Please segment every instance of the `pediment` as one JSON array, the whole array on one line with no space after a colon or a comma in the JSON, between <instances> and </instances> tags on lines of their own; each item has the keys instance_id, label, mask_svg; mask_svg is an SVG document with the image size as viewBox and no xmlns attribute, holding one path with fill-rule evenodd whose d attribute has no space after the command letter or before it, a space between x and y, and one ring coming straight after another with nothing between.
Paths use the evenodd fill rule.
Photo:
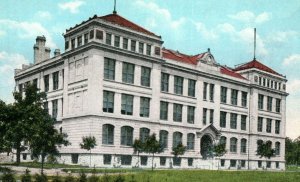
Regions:
<instances>
[{"instance_id":1,"label":"pediment","mask_svg":"<svg viewBox=\"0 0 300 182\"><path fill-rule=\"evenodd\" d=\"M221 132L211 124L210 124L206 126L201 129L200 131L196 132L198 138L200 138L205 135L207 135L211 136L214 140L218 140L219 136L220 138Z\"/></svg>"}]
</instances>

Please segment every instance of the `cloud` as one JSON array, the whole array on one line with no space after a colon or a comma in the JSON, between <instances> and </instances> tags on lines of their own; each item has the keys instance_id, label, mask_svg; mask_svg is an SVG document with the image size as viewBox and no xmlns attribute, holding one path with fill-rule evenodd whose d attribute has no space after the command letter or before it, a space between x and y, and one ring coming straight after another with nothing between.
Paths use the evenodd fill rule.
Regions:
<instances>
[{"instance_id":1,"label":"cloud","mask_svg":"<svg viewBox=\"0 0 300 182\"><path fill-rule=\"evenodd\" d=\"M0 31L0 37L4 36L4 35L7 33L1 30Z\"/></svg>"},{"instance_id":2,"label":"cloud","mask_svg":"<svg viewBox=\"0 0 300 182\"><path fill-rule=\"evenodd\" d=\"M300 63L300 54L294 54L292 55L291 55L284 59L283 64L283 65L287 65L285 66L293 64Z\"/></svg>"},{"instance_id":3,"label":"cloud","mask_svg":"<svg viewBox=\"0 0 300 182\"><path fill-rule=\"evenodd\" d=\"M292 95L299 93L300 95L299 89L300 91L300 80L294 79L296 80L292 80L288 82L287 83L287 92L291 94Z\"/></svg>"},{"instance_id":4,"label":"cloud","mask_svg":"<svg viewBox=\"0 0 300 182\"><path fill-rule=\"evenodd\" d=\"M298 35L299 37L299 33L295 31L289 30L291 31L283 31L272 33L270 33L268 37L268 41L272 43L281 43L286 42L290 40L295 39Z\"/></svg>"},{"instance_id":5,"label":"cloud","mask_svg":"<svg viewBox=\"0 0 300 182\"><path fill-rule=\"evenodd\" d=\"M218 36L215 30L211 29L211 30L206 27L206 25L201 22L194 22L194 24L196 28L197 31L205 38L209 40L213 40L218 38Z\"/></svg>"},{"instance_id":6,"label":"cloud","mask_svg":"<svg viewBox=\"0 0 300 182\"><path fill-rule=\"evenodd\" d=\"M32 22L22 21L20 22L8 19L0 19L0 27L4 30L0 30L1 31L12 31L12 30L17 34L19 38L24 39L28 39L32 40L36 38L36 36L40 35L44 35L46 37L47 41L46 40L46 45L53 49L53 48L57 48L57 46L54 42L51 36L51 35L46 28L41 25L40 23L36 22Z\"/></svg>"},{"instance_id":7,"label":"cloud","mask_svg":"<svg viewBox=\"0 0 300 182\"><path fill-rule=\"evenodd\" d=\"M52 19L52 16L50 12L46 11L38 11L35 15L36 17L41 18L45 20L45 19L49 20Z\"/></svg>"},{"instance_id":8,"label":"cloud","mask_svg":"<svg viewBox=\"0 0 300 182\"><path fill-rule=\"evenodd\" d=\"M79 8L83 5L85 4L85 2L81 0L75 0L73 1L66 2L64 3L60 3L58 4L59 8L61 8L63 10L68 10L72 13L74 14L79 12Z\"/></svg>"},{"instance_id":9,"label":"cloud","mask_svg":"<svg viewBox=\"0 0 300 182\"><path fill-rule=\"evenodd\" d=\"M241 11L237 13L232 15L228 15L231 19L238 20L245 23L252 23L261 24L265 22L270 20L271 18L271 14L266 12L264 12L260 14L256 15L253 12L246 10L245 11Z\"/></svg>"}]
</instances>

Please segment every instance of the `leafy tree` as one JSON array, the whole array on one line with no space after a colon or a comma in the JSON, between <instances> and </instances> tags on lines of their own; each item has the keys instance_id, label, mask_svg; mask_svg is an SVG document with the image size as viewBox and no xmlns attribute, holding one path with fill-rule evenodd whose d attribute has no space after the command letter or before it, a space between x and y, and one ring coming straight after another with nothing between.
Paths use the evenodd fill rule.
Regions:
<instances>
[{"instance_id":1,"label":"leafy tree","mask_svg":"<svg viewBox=\"0 0 300 182\"><path fill-rule=\"evenodd\" d=\"M152 155L152 172L153 170L154 154L157 153L161 153L163 150L161 145L157 139L156 140L156 136L154 133L148 137L147 138L145 142L144 149L145 152L153 154Z\"/></svg>"},{"instance_id":2,"label":"leafy tree","mask_svg":"<svg viewBox=\"0 0 300 182\"><path fill-rule=\"evenodd\" d=\"M134 153L137 153L138 157L138 168L139 166L139 154L144 151L144 144L141 140L137 139L135 139L133 145Z\"/></svg>"},{"instance_id":3,"label":"leafy tree","mask_svg":"<svg viewBox=\"0 0 300 182\"><path fill-rule=\"evenodd\" d=\"M213 150L214 156L219 157L221 157L227 153L225 152L227 152L225 143L219 143L213 146ZM218 163L218 170L219 168L219 161Z\"/></svg>"},{"instance_id":4,"label":"leafy tree","mask_svg":"<svg viewBox=\"0 0 300 182\"><path fill-rule=\"evenodd\" d=\"M300 135L299 137L293 140L287 137L285 140L285 159L287 164L292 165L297 165L297 167L300 163Z\"/></svg>"},{"instance_id":5,"label":"leafy tree","mask_svg":"<svg viewBox=\"0 0 300 182\"><path fill-rule=\"evenodd\" d=\"M271 142L267 141L268 142L262 142L264 141L258 143L257 155L261 156L260 157L260 158L265 157L269 159L275 155L275 149L272 149L271 146Z\"/></svg>"},{"instance_id":6,"label":"leafy tree","mask_svg":"<svg viewBox=\"0 0 300 182\"><path fill-rule=\"evenodd\" d=\"M82 143L80 143L80 147L83 149L90 151L90 167L91 165L91 150L97 146L96 142L96 138L93 136L89 136L85 137L82 137Z\"/></svg>"},{"instance_id":7,"label":"leafy tree","mask_svg":"<svg viewBox=\"0 0 300 182\"><path fill-rule=\"evenodd\" d=\"M184 155L184 154L186 150L186 146L185 146L181 143L178 144L178 145L172 148L172 153L174 156L174 158L176 158L180 155Z\"/></svg>"}]
</instances>

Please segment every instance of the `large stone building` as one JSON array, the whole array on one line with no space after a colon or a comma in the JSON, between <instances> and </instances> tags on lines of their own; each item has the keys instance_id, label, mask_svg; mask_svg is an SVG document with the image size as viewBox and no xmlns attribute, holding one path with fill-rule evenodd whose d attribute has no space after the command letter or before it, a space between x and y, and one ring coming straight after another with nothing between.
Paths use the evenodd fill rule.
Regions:
<instances>
[{"instance_id":1,"label":"large stone building","mask_svg":"<svg viewBox=\"0 0 300 182\"><path fill-rule=\"evenodd\" d=\"M284 156L285 152L286 100L286 78L255 59L247 63L231 68L218 64L209 50L203 53L195 55L188 55L172 50L163 48L163 41L161 37L131 22L115 13L104 16L94 16L71 28L67 29L64 35L65 41L65 52L61 54L59 50L55 50L54 57L50 58L50 49L45 46L46 38L42 36L37 37L34 47L34 64L15 70L16 90L23 91L25 85L31 82L43 91L47 92L47 100L44 107L49 110L49 114L57 119L56 127L68 134L68 139L73 145L62 148L60 162L89 164L89 153L79 147L83 136L95 136L97 140L97 146L92 151L92 166L109 167L131 167L139 165L150 168L152 160L149 154L142 153L139 161L134 153L132 146L134 139L144 140L150 133L155 133L164 147L164 152L155 155L154 163L157 168L200 168L215 169L219 165L221 169L261 169L265 168L276 169L285 169L285 163ZM259 141L269 141L276 150L276 156L270 159L262 158L256 155L257 145ZM209 157L207 146L219 142L226 142L227 153L219 159ZM181 142L187 147L186 153L178 159L173 161L172 148ZM24 153L23 160L30 160Z\"/></svg>"}]
</instances>

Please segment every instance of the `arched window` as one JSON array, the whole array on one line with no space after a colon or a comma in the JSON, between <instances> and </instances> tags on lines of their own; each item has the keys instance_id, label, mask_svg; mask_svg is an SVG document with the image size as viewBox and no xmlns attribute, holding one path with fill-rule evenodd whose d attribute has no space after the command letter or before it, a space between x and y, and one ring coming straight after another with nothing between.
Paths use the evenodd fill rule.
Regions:
<instances>
[{"instance_id":1,"label":"arched window","mask_svg":"<svg viewBox=\"0 0 300 182\"><path fill-rule=\"evenodd\" d=\"M242 140L241 138L241 153L246 153L247 145L247 141L244 137Z\"/></svg>"},{"instance_id":2,"label":"arched window","mask_svg":"<svg viewBox=\"0 0 300 182\"><path fill-rule=\"evenodd\" d=\"M160 130L159 135L159 141L162 147L163 148L167 148L168 146L168 132L164 130Z\"/></svg>"},{"instance_id":3,"label":"arched window","mask_svg":"<svg viewBox=\"0 0 300 182\"><path fill-rule=\"evenodd\" d=\"M276 142L275 145L275 153L276 155L280 155L280 142Z\"/></svg>"},{"instance_id":4,"label":"arched window","mask_svg":"<svg viewBox=\"0 0 300 182\"><path fill-rule=\"evenodd\" d=\"M145 142L147 138L148 138L150 133L150 129L146 128L140 128L140 140L143 142Z\"/></svg>"},{"instance_id":5,"label":"arched window","mask_svg":"<svg viewBox=\"0 0 300 182\"><path fill-rule=\"evenodd\" d=\"M121 128L121 145L132 146L133 142L133 128L129 126L124 126L122 127Z\"/></svg>"},{"instance_id":6,"label":"arched window","mask_svg":"<svg viewBox=\"0 0 300 182\"><path fill-rule=\"evenodd\" d=\"M226 145L225 146L226 149L227 138L225 136L221 136L220 139L219 143L222 144Z\"/></svg>"},{"instance_id":7,"label":"arched window","mask_svg":"<svg viewBox=\"0 0 300 182\"><path fill-rule=\"evenodd\" d=\"M113 145L114 143L114 126L109 124L104 124L102 128L102 144L108 144Z\"/></svg>"},{"instance_id":8,"label":"arched window","mask_svg":"<svg viewBox=\"0 0 300 182\"><path fill-rule=\"evenodd\" d=\"M272 142L268 140L266 143L267 147L272 148Z\"/></svg>"},{"instance_id":9,"label":"arched window","mask_svg":"<svg viewBox=\"0 0 300 182\"><path fill-rule=\"evenodd\" d=\"M194 148L195 138L195 134L191 133L188 133L187 138L187 150L193 150Z\"/></svg>"},{"instance_id":10,"label":"arched window","mask_svg":"<svg viewBox=\"0 0 300 182\"><path fill-rule=\"evenodd\" d=\"M182 133L180 132L174 132L173 135L173 148L177 146L181 143L182 145Z\"/></svg>"},{"instance_id":11,"label":"arched window","mask_svg":"<svg viewBox=\"0 0 300 182\"><path fill-rule=\"evenodd\" d=\"M232 137L231 139L230 137L230 152L237 152L237 138Z\"/></svg>"}]
</instances>

